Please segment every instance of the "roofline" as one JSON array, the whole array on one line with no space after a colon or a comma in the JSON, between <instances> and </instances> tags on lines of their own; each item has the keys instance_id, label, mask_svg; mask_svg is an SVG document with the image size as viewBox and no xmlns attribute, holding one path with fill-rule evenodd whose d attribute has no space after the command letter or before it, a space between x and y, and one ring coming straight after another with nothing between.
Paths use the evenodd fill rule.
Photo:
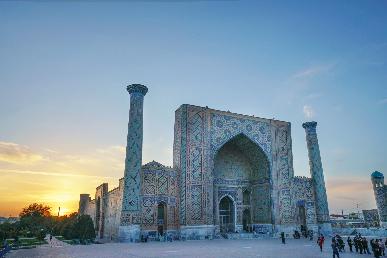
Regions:
<instances>
[{"instance_id":1,"label":"roofline","mask_svg":"<svg viewBox=\"0 0 387 258\"><path fill-rule=\"evenodd\" d=\"M273 121L276 122L285 123L291 125L291 122L281 120L264 118L252 115L241 114L228 111L226 111L210 108L208 106L204 107L190 104L181 104L176 111L183 107L184 106L190 106L205 109L212 111L228 114L245 117L250 118L263 120L267 120L269 122Z\"/></svg>"}]
</instances>

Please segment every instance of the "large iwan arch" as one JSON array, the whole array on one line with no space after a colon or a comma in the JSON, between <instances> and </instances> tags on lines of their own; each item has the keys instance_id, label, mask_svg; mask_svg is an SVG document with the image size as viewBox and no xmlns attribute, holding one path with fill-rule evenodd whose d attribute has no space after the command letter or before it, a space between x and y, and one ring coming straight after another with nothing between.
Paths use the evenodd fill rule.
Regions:
<instances>
[{"instance_id":1,"label":"large iwan arch","mask_svg":"<svg viewBox=\"0 0 387 258\"><path fill-rule=\"evenodd\" d=\"M247 209L251 214L249 220L250 228L257 224L272 224L271 213L270 165L267 156L257 144L251 140L244 134L238 134L223 145L216 153L214 159L213 177L214 201L214 224L219 227L220 232L224 231L224 223L219 205L217 205L226 194L232 197L235 201L235 216L234 220L235 224L234 232L244 231L243 226L243 214ZM250 199L248 203L243 202L243 195L246 191L250 194Z\"/></svg>"}]
</instances>

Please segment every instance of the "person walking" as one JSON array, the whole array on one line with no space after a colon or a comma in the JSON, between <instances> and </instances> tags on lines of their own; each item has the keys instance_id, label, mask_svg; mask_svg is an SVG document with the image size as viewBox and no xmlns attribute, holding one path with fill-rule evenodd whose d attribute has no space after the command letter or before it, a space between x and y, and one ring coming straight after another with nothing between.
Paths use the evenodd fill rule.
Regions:
<instances>
[{"instance_id":1,"label":"person walking","mask_svg":"<svg viewBox=\"0 0 387 258\"><path fill-rule=\"evenodd\" d=\"M325 240L323 235L319 236L318 240L318 244L320 248L321 253L322 252L323 246Z\"/></svg>"},{"instance_id":2,"label":"person walking","mask_svg":"<svg viewBox=\"0 0 387 258\"><path fill-rule=\"evenodd\" d=\"M354 243L356 253L360 252L359 251L358 238L359 237L355 236L353 241Z\"/></svg>"},{"instance_id":3,"label":"person walking","mask_svg":"<svg viewBox=\"0 0 387 258\"><path fill-rule=\"evenodd\" d=\"M351 236L348 236L347 243L349 247L351 253L352 252L353 252L352 248L353 244L353 242L351 238L349 237Z\"/></svg>"},{"instance_id":4,"label":"person walking","mask_svg":"<svg viewBox=\"0 0 387 258\"><path fill-rule=\"evenodd\" d=\"M376 258L380 258L380 252L379 241L377 238L374 242L374 257Z\"/></svg>"},{"instance_id":5,"label":"person walking","mask_svg":"<svg viewBox=\"0 0 387 258\"><path fill-rule=\"evenodd\" d=\"M358 242L360 254L363 254L363 249L364 251L365 252L363 244L363 239L360 237L357 238L357 244Z\"/></svg>"},{"instance_id":6,"label":"person walking","mask_svg":"<svg viewBox=\"0 0 387 258\"><path fill-rule=\"evenodd\" d=\"M335 239L333 238L332 240L332 244L331 245L333 254L333 258L336 258L337 255L337 258L341 258L340 257L338 249L338 245Z\"/></svg>"},{"instance_id":7,"label":"person walking","mask_svg":"<svg viewBox=\"0 0 387 258\"><path fill-rule=\"evenodd\" d=\"M385 246L382 240L383 239L379 239L379 245L380 251L380 255L383 256L385 255Z\"/></svg>"},{"instance_id":8,"label":"person walking","mask_svg":"<svg viewBox=\"0 0 387 258\"><path fill-rule=\"evenodd\" d=\"M371 254L369 250L368 243L367 239L364 237L363 237L362 241L362 245L364 250L364 254L366 253Z\"/></svg>"},{"instance_id":9,"label":"person walking","mask_svg":"<svg viewBox=\"0 0 387 258\"><path fill-rule=\"evenodd\" d=\"M283 232L281 232L281 236L282 244L285 244L285 233Z\"/></svg>"}]
</instances>

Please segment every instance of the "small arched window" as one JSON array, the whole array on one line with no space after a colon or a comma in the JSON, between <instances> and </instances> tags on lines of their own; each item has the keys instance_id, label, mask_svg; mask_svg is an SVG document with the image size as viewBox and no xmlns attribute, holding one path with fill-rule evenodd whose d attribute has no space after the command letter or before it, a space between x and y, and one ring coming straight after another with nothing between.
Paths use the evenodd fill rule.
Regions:
<instances>
[{"instance_id":1,"label":"small arched window","mask_svg":"<svg viewBox=\"0 0 387 258\"><path fill-rule=\"evenodd\" d=\"M243 192L243 205L250 205L250 191L246 190Z\"/></svg>"}]
</instances>

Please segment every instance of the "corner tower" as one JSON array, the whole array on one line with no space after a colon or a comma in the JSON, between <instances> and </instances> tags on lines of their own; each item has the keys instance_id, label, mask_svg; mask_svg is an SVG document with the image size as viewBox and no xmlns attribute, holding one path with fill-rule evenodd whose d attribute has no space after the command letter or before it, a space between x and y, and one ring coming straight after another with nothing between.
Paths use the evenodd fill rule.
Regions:
<instances>
[{"instance_id":1,"label":"corner tower","mask_svg":"<svg viewBox=\"0 0 387 258\"><path fill-rule=\"evenodd\" d=\"M129 242L139 241L140 235L141 210L140 201L140 185L141 179L140 174L142 162L143 125L143 107L144 97L149 90L146 86L139 84L133 84L126 87L130 95L130 105L128 129L126 152L123 193L122 202L122 208L120 220L119 235L120 241Z\"/></svg>"},{"instance_id":2,"label":"corner tower","mask_svg":"<svg viewBox=\"0 0 387 258\"><path fill-rule=\"evenodd\" d=\"M384 175L380 172L376 171L371 174L371 179L373 187L375 199L379 215L380 224L383 228L387 228L387 216L385 202L385 198L386 192L384 182Z\"/></svg>"},{"instance_id":3,"label":"corner tower","mask_svg":"<svg viewBox=\"0 0 387 258\"><path fill-rule=\"evenodd\" d=\"M332 232L330 221L326 190L323 171L320 153L318 141L317 134L316 130L317 122L311 121L313 122L307 122L302 124L303 128L305 129L308 152L310 171L313 186L315 195L316 207L316 213L317 223L319 227L319 231L323 233L328 234Z\"/></svg>"}]
</instances>

